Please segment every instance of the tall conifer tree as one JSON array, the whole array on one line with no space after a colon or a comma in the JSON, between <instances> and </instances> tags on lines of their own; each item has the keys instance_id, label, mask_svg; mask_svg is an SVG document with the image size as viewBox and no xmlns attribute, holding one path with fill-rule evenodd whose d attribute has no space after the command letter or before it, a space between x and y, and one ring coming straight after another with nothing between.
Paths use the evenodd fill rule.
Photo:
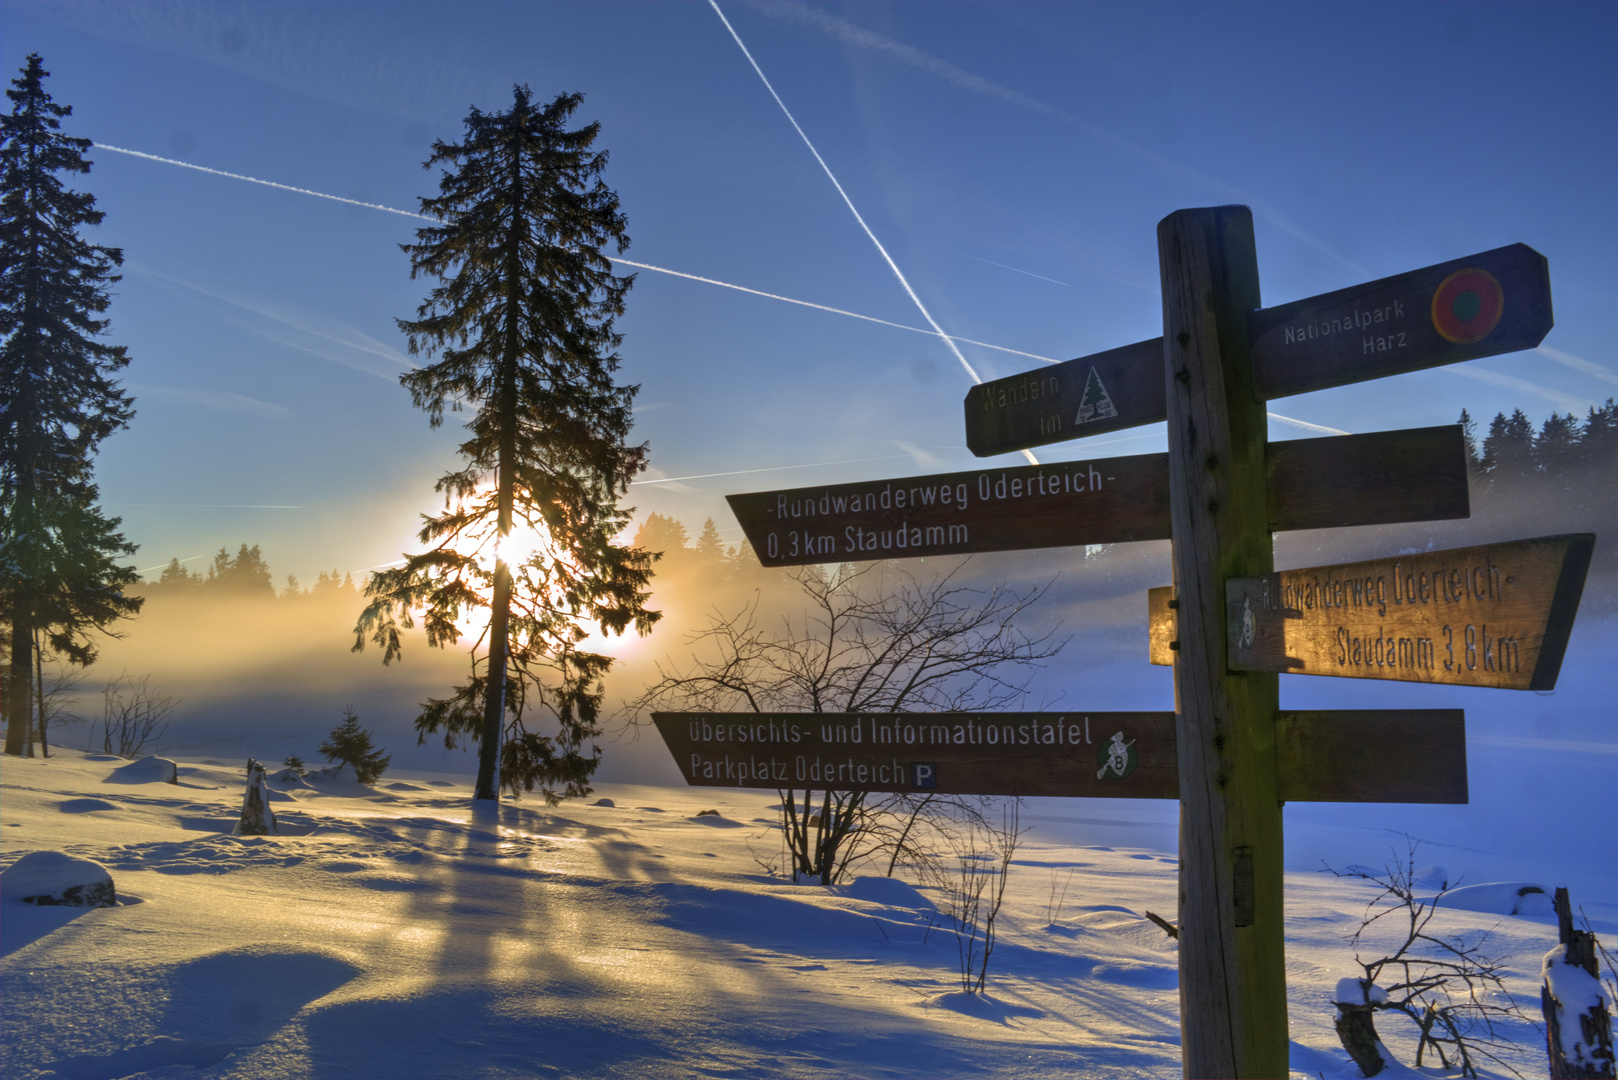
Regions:
<instances>
[{"instance_id":1,"label":"tall conifer tree","mask_svg":"<svg viewBox=\"0 0 1618 1080\"><path fill-rule=\"evenodd\" d=\"M611 544L630 516L617 502L646 461L647 447L627 445L635 387L614 384L621 336L612 329L634 278L615 276L604 248L629 246L617 197L601 180L608 154L593 148L600 125L567 129L582 95L564 94L541 106L519 85L509 112L471 111L461 143L436 142L426 167L444 166L437 197L421 199L422 212L443 223L418 230L418 243L403 246L415 275L439 279L413 320L399 320L412 352L438 359L400 378L435 428L449 411L470 410L462 466L438 480L447 509L424 520L418 539L431 548L368 580L369 603L356 626L356 650L370 637L391 661L400 653L400 633L420 611L429 644L447 647L462 636L457 620L474 614L485 627L474 647L471 678L445 699L429 699L415 724L421 736L442 731L448 747L466 738L480 747L476 799L540 787L548 801L585 793L601 753L593 744L610 658L579 649L592 624L603 632L649 631L658 614L645 608L651 561L641 550ZM535 716L549 716L554 735L532 730Z\"/></svg>"},{"instance_id":2,"label":"tall conifer tree","mask_svg":"<svg viewBox=\"0 0 1618 1080\"><path fill-rule=\"evenodd\" d=\"M112 376L129 362L124 348L97 340L106 330L111 285L120 280L121 251L83 241L78 230L102 222L93 196L66 188L59 174L88 174L90 140L64 136L59 124L72 108L54 103L42 84L48 73L34 53L7 93L13 112L0 118L0 423L0 600L10 644L11 666L6 688L7 754L23 753L28 735L32 674L40 644L82 666L96 657L90 633L138 611L141 600L123 593L138 577L133 569L116 563L136 550L117 531L120 519L104 517L97 506L92 464L99 442L132 419L132 402Z\"/></svg>"}]
</instances>

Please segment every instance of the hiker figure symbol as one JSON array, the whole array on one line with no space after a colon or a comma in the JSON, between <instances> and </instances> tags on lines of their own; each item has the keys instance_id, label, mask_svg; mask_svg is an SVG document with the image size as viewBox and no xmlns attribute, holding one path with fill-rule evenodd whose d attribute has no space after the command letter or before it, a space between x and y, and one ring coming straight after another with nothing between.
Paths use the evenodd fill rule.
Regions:
<instances>
[{"instance_id":1,"label":"hiker figure symbol","mask_svg":"<svg viewBox=\"0 0 1618 1080\"><path fill-rule=\"evenodd\" d=\"M1126 778L1134 772L1138 764L1138 752L1135 747L1136 740L1125 740L1123 731L1118 731L1112 737L1110 743L1102 746L1098 755L1098 760L1101 766L1097 773L1097 780L1105 779L1109 773L1120 779Z\"/></svg>"}]
</instances>

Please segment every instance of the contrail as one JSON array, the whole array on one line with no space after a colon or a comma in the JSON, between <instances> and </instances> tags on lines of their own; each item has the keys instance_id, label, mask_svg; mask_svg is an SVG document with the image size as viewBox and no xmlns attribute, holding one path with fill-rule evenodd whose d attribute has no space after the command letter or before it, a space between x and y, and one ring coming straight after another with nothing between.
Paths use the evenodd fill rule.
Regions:
<instances>
[{"instance_id":1,"label":"contrail","mask_svg":"<svg viewBox=\"0 0 1618 1080\"><path fill-rule=\"evenodd\" d=\"M716 0L709 0L710 5L776 102L830 180L864 232L871 241L928 324L945 343L975 383L981 384L983 380L956 346L954 341L933 318L900 269L871 229L825 161L784 103L718 5ZM1039 464L1033 454L1024 449L1023 453L1032 464Z\"/></svg>"},{"instance_id":2,"label":"contrail","mask_svg":"<svg viewBox=\"0 0 1618 1080\"><path fill-rule=\"evenodd\" d=\"M622 259L615 260L623 265L708 284L809 308L943 339L977 384L983 381L955 347L954 342L959 341L1048 363L1059 363L1058 359L961 337L954 337L944 332L932 318L879 241L875 237L814 148L780 100L732 28L731 33L775 99L811 150L865 230L931 326L931 330L897 323L817 303L788 297L722 281L717 279L669 269L649 264ZM96 147L142 159L172 165L205 173L323 199L359 206L424 221L437 221L427 216L379 204L364 202L222 170L210 168L170 158L117 147L103 143L94 143ZM1317 426L1271 413L1276 419L1313 429ZM122 504L129 505L158 506L162 505L189 506L227 505L223 504ZM1578 359L1557 351L1551 358L1566 362ZM1606 369L1583 361L1601 375L1611 375ZM1025 450L1024 455L1037 464L1032 454ZM238 508L300 508L296 507L243 507ZM639 481L635 483L652 483L669 481ZM1324 431L1336 432L1337 429L1319 428ZM719 12L728 30L730 25Z\"/></svg>"},{"instance_id":3,"label":"contrail","mask_svg":"<svg viewBox=\"0 0 1618 1080\"><path fill-rule=\"evenodd\" d=\"M757 5L758 12L774 18L788 18L813 27L845 43L886 54L963 89L999 99L1041 115L1049 116L1147 161L1189 185L1219 190L1250 206L1254 213L1301 241L1369 279L1375 276L1366 268L1339 253L1270 206L1239 187L1200 172L1090 122L1020 92L967 71L927 53L800 3Z\"/></svg>"},{"instance_id":4,"label":"contrail","mask_svg":"<svg viewBox=\"0 0 1618 1080\"><path fill-rule=\"evenodd\" d=\"M734 284L712 278L619 258L613 262L627 266L713 285L746 293L930 336L943 336L946 341L959 341L998 351L1053 363L1057 361L1053 358L962 337L952 338L938 329L929 330ZM174 159L95 142L97 148L138 158L277 189L376 210L414 219L436 223L437 219L428 216L383 205L356 200L222 170L202 166Z\"/></svg>"},{"instance_id":5,"label":"contrail","mask_svg":"<svg viewBox=\"0 0 1618 1080\"><path fill-rule=\"evenodd\" d=\"M1587 407L1588 400L1570 395L1554 389L1535 384L1523 379L1467 364L1450 367L1453 373L1479 381L1513 390L1535 394L1551 402L1559 408L1571 412Z\"/></svg>"},{"instance_id":6,"label":"contrail","mask_svg":"<svg viewBox=\"0 0 1618 1080\"><path fill-rule=\"evenodd\" d=\"M152 571L166 568L170 564L166 563L151 567L135 571L143 575ZM205 557L205 555L200 555L182 559L177 561L182 564L201 558Z\"/></svg>"},{"instance_id":7,"label":"contrail","mask_svg":"<svg viewBox=\"0 0 1618 1080\"><path fill-rule=\"evenodd\" d=\"M1031 277L1067 287L1072 287L1069 283L1014 267L998 262L976 256L968 255L968 257L981 262Z\"/></svg>"},{"instance_id":8,"label":"contrail","mask_svg":"<svg viewBox=\"0 0 1618 1080\"><path fill-rule=\"evenodd\" d=\"M1561 350L1541 345L1535 349L1536 352L1559 363L1608 383L1618 384L1618 375L1610 369Z\"/></svg>"},{"instance_id":9,"label":"contrail","mask_svg":"<svg viewBox=\"0 0 1618 1080\"><path fill-rule=\"evenodd\" d=\"M913 455L903 454L865 458L750 469L643 480L631 482L631 486L749 474L800 469L805 468L908 458Z\"/></svg>"},{"instance_id":10,"label":"contrail","mask_svg":"<svg viewBox=\"0 0 1618 1080\"><path fill-rule=\"evenodd\" d=\"M436 220L426 216L378 204L347 198L216 169L102 143L93 143L97 148L134 157L181 167L213 175L240 180L264 186L357 206L429 221Z\"/></svg>"},{"instance_id":11,"label":"contrail","mask_svg":"<svg viewBox=\"0 0 1618 1080\"><path fill-rule=\"evenodd\" d=\"M1344 430L1287 417L1273 412L1267 412L1267 417L1301 429L1332 435L1347 435L1352 433Z\"/></svg>"},{"instance_id":12,"label":"contrail","mask_svg":"<svg viewBox=\"0 0 1618 1080\"><path fill-rule=\"evenodd\" d=\"M889 321L821 304L792 298L693 274L668 269L616 257L615 263L705 283L754 295L922 334L932 337L939 336L939 332ZM999 351L1051 363L1060 362L1053 358L956 336L942 335L948 340L964 342Z\"/></svg>"},{"instance_id":13,"label":"contrail","mask_svg":"<svg viewBox=\"0 0 1618 1080\"><path fill-rule=\"evenodd\" d=\"M172 508L176 507L189 508L245 508L268 509L301 509L301 506L291 505L239 504L192 504L112 502L103 504L110 506L157 507Z\"/></svg>"}]
</instances>

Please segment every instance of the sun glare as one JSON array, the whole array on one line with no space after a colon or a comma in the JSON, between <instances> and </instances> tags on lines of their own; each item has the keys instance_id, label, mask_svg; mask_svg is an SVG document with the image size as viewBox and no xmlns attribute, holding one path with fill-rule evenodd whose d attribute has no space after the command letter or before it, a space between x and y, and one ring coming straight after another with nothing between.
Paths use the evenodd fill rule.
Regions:
<instances>
[{"instance_id":1,"label":"sun glare","mask_svg":"<svg viewBox=\"0 0 1618 1080\"><path fill-rule=\"evenodd\" d=\"M464 533L451 544L456 552L473 560L479 569L492 576L498 559L503 558L515 573L534 560L556 560L568 558L541 523L536 528L520 522L507 537L498 537L493 526ZM632 631L623 635L603 634L594 623L586 623L587 636L576 645L582 651L624 658L637 648L642 639ZM489 613L487 607L463 611L456 620L457 627L471 640L478 640L488 627ZM492 600L492 585L486 587L473 583L487 605ZM550 599L559 607L563 601L560 591L556 589Z\"/></svg>"}]
</instances>

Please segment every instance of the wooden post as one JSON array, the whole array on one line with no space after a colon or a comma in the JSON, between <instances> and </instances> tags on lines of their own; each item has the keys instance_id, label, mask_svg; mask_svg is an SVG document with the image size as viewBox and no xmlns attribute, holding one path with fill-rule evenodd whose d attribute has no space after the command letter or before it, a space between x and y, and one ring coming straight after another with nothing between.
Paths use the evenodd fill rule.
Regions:
<instances>
[{"instance_id":1,"label":"wooden post","mask_svg":"<svg viewBox=\"0 0 1618 1080\"><path fill-rule=\"evenodd\" d=\"M1181 808L1179 958L1183 1069L1187 1077L1283 1077L1289 1074L1282 899L1282 834L1274 746L1279 683L1276 674L1231 672L1227 668L1225 579L1273 572L1265 483L1266 412L1254 389L1246 316L1261 304L1251 213L1245 206L1181 210L1161 221L1158 233L1163 302L1174 580L1178 622L1175 680Z\"/></svg>"},{"instance_id":2,"label":"wooden post","mask_svg":"<svg viewBox=\"0 0 1618 1080\"><path fill-rule=\"evenodd\" d=\"M1542 1009L1545 1015L1550 1077L1554 1080L1612 1080L1616 1072L1611 1018L1599 985L1594 933L1575 929L1568 890L1561 886L1554 891L1554 908L1558 917L1560 946L1545 957L1543 966Z\"/></svg>"}]
</instances>

